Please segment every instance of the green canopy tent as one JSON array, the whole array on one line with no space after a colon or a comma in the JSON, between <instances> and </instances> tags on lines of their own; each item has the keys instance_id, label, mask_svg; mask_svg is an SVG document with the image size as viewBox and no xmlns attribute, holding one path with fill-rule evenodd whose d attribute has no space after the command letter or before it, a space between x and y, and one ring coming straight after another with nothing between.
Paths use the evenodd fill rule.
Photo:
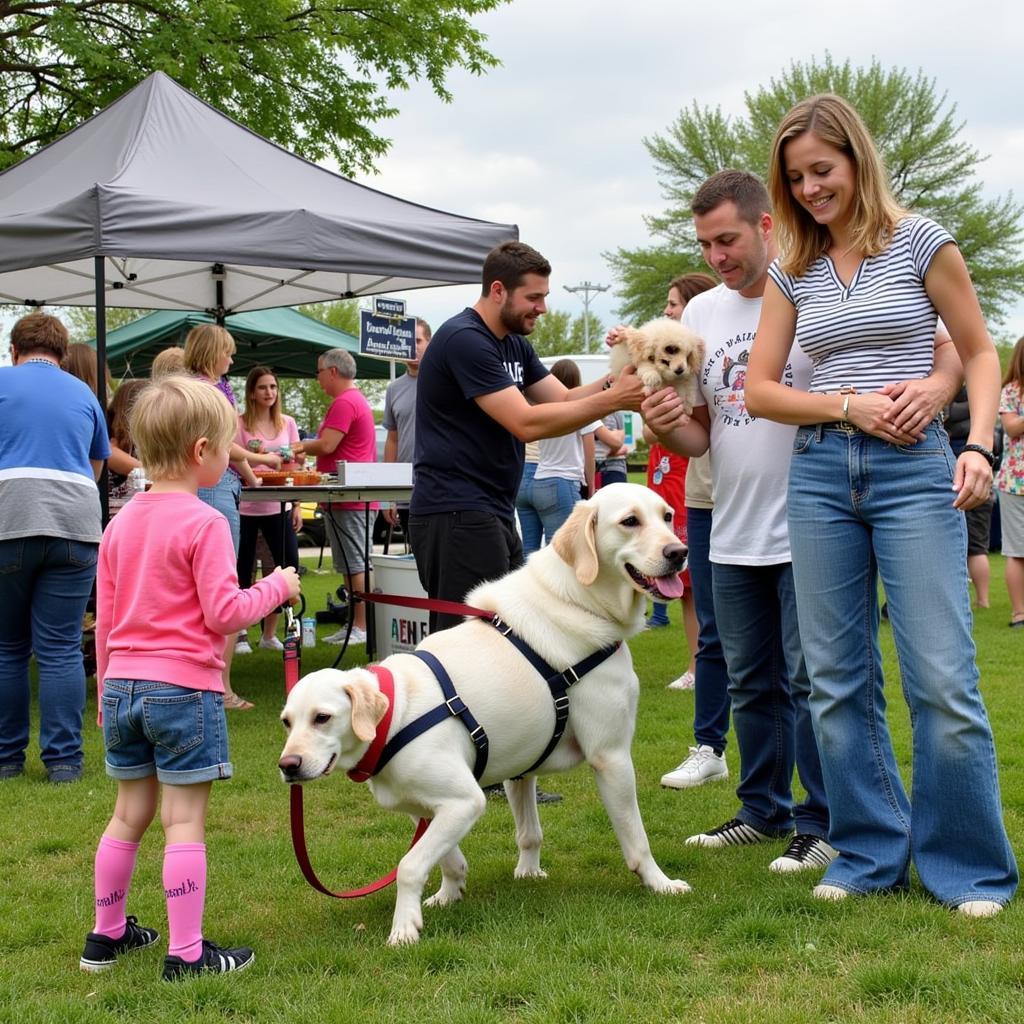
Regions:
<instances>
[{"instance_id":1,"label":"green canopy tent","mask_svg":"<svg viewBox=\"0 0 1024 1024\"><path fill-rule=\"evenodd\" d=\"M363 380L388 379L391 374L389 361L361 355L358 341L354 336L306 316L290 307L281 307L226 315L224 325L235 339L237 350L231 370L232 377L245 377L255 365L268 365L278 376L290 378L315 377L318 356L329 349L342 348L352 353L357 363L357 378ZM113 377L147 377L154 357L166 347L182 346L189 331L197 325L216 322L208 313L159 310L107 333L106 358Z\"/></svg>"}]
</instances>

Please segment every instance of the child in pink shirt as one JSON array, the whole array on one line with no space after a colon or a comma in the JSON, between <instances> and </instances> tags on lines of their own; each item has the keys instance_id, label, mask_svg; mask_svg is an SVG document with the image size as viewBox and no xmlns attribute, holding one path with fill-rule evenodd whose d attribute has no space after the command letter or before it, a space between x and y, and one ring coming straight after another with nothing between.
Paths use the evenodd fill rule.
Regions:
<instances>
[{"instance_id":1,"label":"child in pink shirt","mask_svg":"<svg viewBox=\"0 0 1024 1024\"><path fill-rule=\"evenodd\" d=\"M80 962L83 971L97 972L112 967L120 954L156 943L159 933L125 916L125 904L142 835L154 818L159 794L165 837L163 876L170 934L162 977L170 981L190 974L238 971L254 962L251 948L224 949L203 938L202 921L206 882L205 821L212 780L230 777L222 678L224 639L300 593L295 569L277 570L248 590L239 590L228 520L197 497L197 489L214 485L224 473L237 424L231 407L205 382L173 375L151 383L132 407L131 432L153 486L133 499L107 527L100 545L97 579L97 672L108 775L119 781L115 811L100 841L95 860L95 930L88 935Z\"/></svg>"}]
</instances>

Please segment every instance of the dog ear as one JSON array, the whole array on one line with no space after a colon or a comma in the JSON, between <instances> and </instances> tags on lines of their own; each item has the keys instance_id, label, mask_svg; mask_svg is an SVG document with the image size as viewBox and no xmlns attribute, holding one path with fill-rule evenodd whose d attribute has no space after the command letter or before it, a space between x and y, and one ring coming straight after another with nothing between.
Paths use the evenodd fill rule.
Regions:
<instances>
[{"instance_id":1,"label":"dog ear","mask_svg":"<svg viewBox=\"0 0 1024 1024\"><path fill-rule=\"evenodd\" d=\"M599 566L596 541L597 507L585 502L579 502L564 524L557 530L552 540L552 546L559 557L574 569L578 581L585 586L591 585L597 577Z\"/></svg>"},{"instance_id":2,"label":"dog ear","mask_svg":"<svg viewBox=\"0 0 1024 1024\"><path fill-rule=\"evenodd\" d=\"M696 338L689 352L688 361L690 372L695 375L700 373L704 363L705 347L702 339Z\"/></svg>"},{"instance_id":3,"label":"dog ear","mask_svg":"<svg viewBox=\"0 0 1024 1024\"><path fill-rule=\"evenodd\" d=\"M380 691L376 685L363 678L344 683L343 688L350 698L352 709L352 726L354 734L360 741L369 742L374 738L377 726L387 712L389 700Z\"/></svg>"}]
</instances>

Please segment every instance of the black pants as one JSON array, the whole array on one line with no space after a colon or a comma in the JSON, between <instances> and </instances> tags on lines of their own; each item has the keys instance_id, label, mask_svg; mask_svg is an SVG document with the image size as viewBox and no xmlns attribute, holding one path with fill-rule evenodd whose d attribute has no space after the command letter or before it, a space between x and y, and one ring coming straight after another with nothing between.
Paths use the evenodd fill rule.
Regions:
<instances>
[{"instance_id":1,"label":"black pants","mask_svg":"<svg viewBox=\"0 0 1024 1024\"><path fill-rule=\"evenodd\" d=\"M262 516L240 515L240 539L237 566L240 587L244 589L252 586L255 562L255 554L258 536L262 532L276 565L298 567L297 540L292 526L290 511Z\"/></svg>"},{"instance_id":2,"label":"black pants","mask_svg":"<svg viewBox=\"0 0 1024 1024\"><path fill-rule=\"evenodd\" d=\"M483 581L498 578L523 564L523 548L513 521L483 511L458 511L427 515L409 515L409 538L417 563L419 579L428 597L464 603L468 591ZM430 611L429 628L431 633L463 622L462 616Z\"/></svg>"}]
</instances>

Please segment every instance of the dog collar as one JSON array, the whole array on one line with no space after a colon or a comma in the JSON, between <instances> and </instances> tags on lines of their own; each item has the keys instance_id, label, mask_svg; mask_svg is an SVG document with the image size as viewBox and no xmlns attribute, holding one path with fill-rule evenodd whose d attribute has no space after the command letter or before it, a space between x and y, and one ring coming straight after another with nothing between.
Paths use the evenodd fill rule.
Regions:
<instances>
[{"instance_id":1,"label":"dog collar","mask_svg":"<svg viewBox=\"0 0 1024 1024\"><path fill-rule=\"evenodd\" d=\"M383 718L377 727L375 735L366 752L357 764L347 772L350 779L357 782L365 782L374 776L377 763L385 746L393 715L394 703L394 683L392 672L380 665L372 665L367 668L375 676L380 692L388 699L388 708Z\"/></svg>"}]
</instances>

